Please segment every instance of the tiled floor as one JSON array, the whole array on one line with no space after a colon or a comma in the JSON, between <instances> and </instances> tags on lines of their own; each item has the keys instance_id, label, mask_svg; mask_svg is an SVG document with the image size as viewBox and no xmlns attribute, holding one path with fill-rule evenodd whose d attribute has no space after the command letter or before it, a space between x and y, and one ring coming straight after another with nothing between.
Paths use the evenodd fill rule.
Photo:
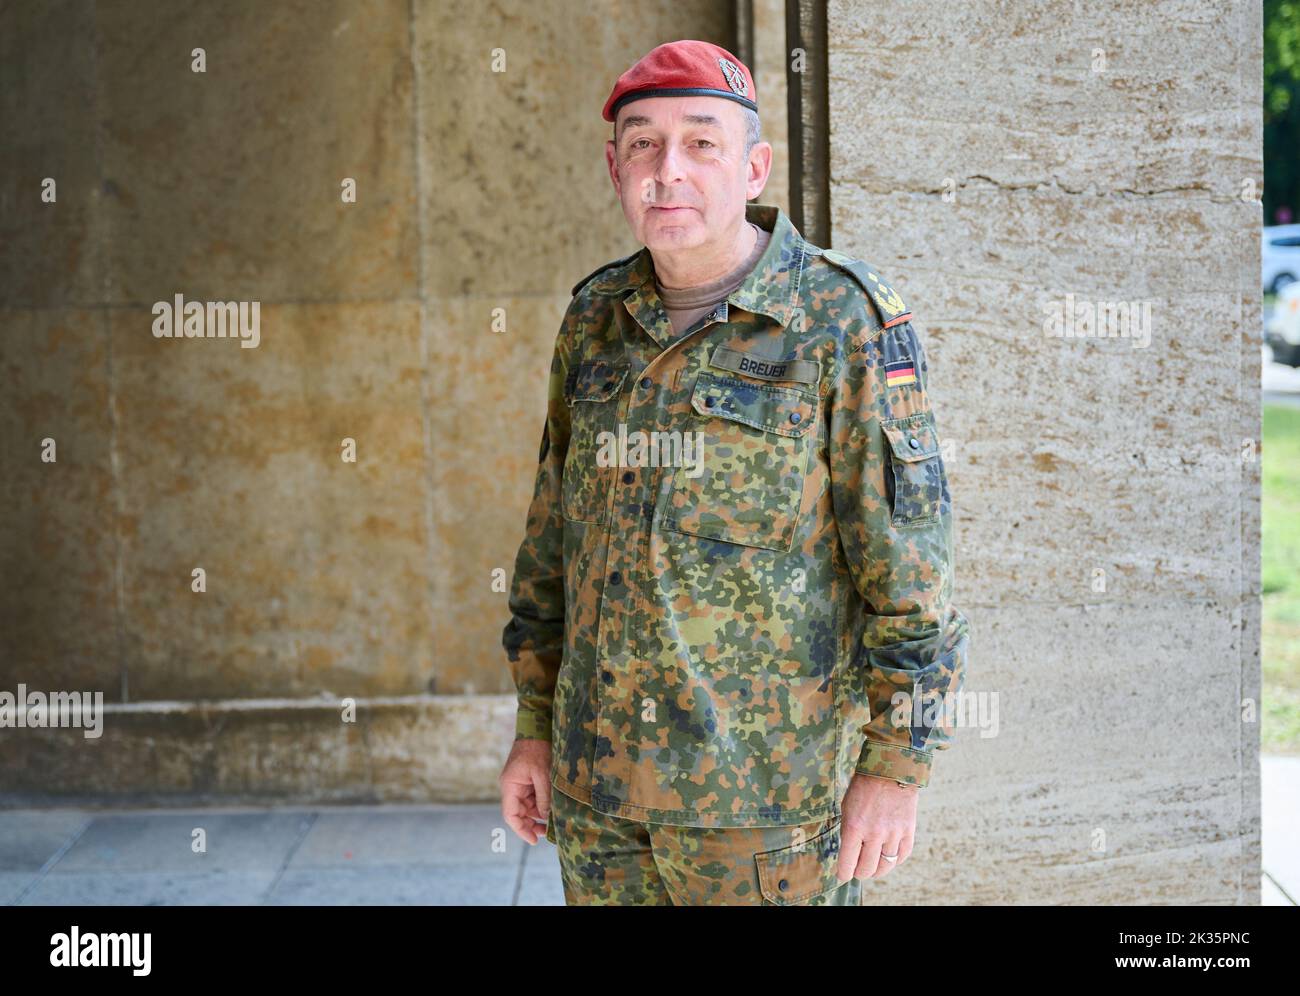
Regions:
<instances>
[{"instance_id":1,"label":"tiled floor","mask_svg":"<svg viewBox=\"0 0 1300 996\"><path fill-rule=\"evenodd\" d=\"M0 811L0 902L19 905L356 905L381 904L564 905L556 848L543 838L531 848L506 827L496 805L404 805L289 809L105 810L33 809ZM1262 758L1264 876L1262 899L1264 905L1295 905L1300 898L1300 757Z\"/></svg>"},{"instance_id":2,"label":"tiled floor","mask_svg":"<svg viewBox=\"0 0 1300 996\"><path fill-rule=\"evenodd\" d=\"M119 811L13 810L0 812L0 899L9 904L132 905L246 904L341 905L392 904L563 905L556 848L543 838L531 848L504 825L498 806L401 806Z\"/></svg>"}]
</instances>

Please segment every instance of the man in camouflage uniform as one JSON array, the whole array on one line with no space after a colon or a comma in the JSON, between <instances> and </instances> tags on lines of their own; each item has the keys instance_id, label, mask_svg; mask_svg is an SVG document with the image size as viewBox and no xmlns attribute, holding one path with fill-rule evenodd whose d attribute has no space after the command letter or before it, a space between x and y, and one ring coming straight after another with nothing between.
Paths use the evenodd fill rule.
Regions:
<instances>
[{"instance_id":1,"label":"man in camouflage uniform","mask_svg":"<svg viewBox=\"0 0 1300 996\"><path fill-rule=\"evenodd\" d=\"M500 780L505 818L521 837L535 844L541 822L558 849L568 903L860 905L864 878L883 876L911 853L918 791L929 780L935 751L949 747L953 700L965 679L968 621L952 603L952 509L922 347L906 305L874 266L805 241L780 209L745 202L761 193L770 169L771 145L745 143L745 109L755 110L752 76L729 52L703 42L681 41L655 49L619 79L604 112L618 127L606 155L625 214L644 248L579 281L556 338L533 498L515 565L503 640L518 691L516 739ZM659 291L704 285L748 260L758 258L735 289L689 328L672 322Z\"/></svg>"}]
</instances>

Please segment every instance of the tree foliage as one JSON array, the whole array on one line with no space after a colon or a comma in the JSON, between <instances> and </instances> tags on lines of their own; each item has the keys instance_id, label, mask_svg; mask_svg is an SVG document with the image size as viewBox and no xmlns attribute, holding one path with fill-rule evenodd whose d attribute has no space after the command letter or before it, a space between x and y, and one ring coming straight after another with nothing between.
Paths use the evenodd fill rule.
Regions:
<instances>
[{"instance_id":1,"label":"tree foliage","mask_svg":"<svg viewBox=\"0 0 1300 996\"><path fill-rule=\"evenodd\" d=\"M1277 209L1283 205L1290 209L1292 221L1300 221L1300 0L1264 0L1263 11L1264 34L1263 53L1263 126L1264 168L1263 217L1266 224L1278 223Z\"/></svg>"}]
</instances>

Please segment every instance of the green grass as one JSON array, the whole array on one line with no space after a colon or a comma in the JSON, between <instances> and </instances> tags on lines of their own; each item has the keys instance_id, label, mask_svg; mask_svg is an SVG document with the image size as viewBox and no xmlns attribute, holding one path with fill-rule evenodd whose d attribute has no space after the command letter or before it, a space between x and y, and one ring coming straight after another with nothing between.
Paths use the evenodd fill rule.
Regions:
<instances>
[{"instance_id":1,"label":"green grass","mask_svg":"<svg viewBox=\"0 0 1300 996\"><path fill-rule=\"evenodd\" d=\"M1262 706L1261 749L1266 752L1300 754L1300 408L1280 405L1263 406L1262 487L1262 526L1261 577L1263 592L1262 627Z\"/></svg>"}]
</instances>

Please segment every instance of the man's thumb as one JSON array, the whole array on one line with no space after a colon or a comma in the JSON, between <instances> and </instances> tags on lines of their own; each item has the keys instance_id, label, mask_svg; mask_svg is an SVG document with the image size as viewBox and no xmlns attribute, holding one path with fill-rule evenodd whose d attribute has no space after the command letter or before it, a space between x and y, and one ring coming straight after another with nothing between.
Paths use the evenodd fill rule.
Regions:
<instances>
[{"instance_id":1,"label":"man's thumb","mask_svg":"<svg viewBox=\"0 0 1300 996\"><path fill-rule=\"evenodd\" d=\"M549 772L534 770L532 775L533 786L540 816L544 818L549 818L551 800L550 796L551 788L549 778Z\"/></svg>"}]
</instances>

